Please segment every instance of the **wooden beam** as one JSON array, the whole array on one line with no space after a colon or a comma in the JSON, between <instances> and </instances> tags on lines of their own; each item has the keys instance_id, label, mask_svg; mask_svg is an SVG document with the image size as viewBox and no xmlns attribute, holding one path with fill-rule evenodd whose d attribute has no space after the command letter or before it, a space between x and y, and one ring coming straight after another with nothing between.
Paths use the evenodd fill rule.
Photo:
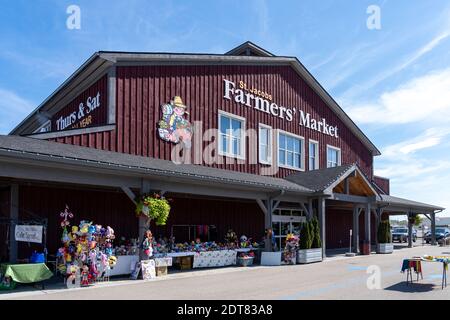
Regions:
<instances>
[{"instance_id":1,"label":"wooden beam","mask_svg":"<svg viewBox=\"0 0 450 320\"><path fill-rule=\"evenodd\" d=\"M261 199L256 199L256 201L259 206L265 215L266 215L268 211L267 208Z\"/></svg>"},{"instance_id":2,"label":"wooden beam","mask_svg":"<svg viewBox=\"0 0 450 320\"><path fill-rule=\"evenodd\" d=\"M137 205L137 202L135 201L136 195L134 193L129 187L125 186L121 186L122 191L123 191L134 204Z\"/></svg>"},{"instance_id":3,"label":"wooden beam","mask_svg":"<svg viewBox=\"0 0 450 320\"><path fill-rule=\"evenodd\" d=\"M365 210L365 217L364 215L365 221L365 239L369 244L370 247L371 243L371 207L370 203L367 203Z\"/></svg>"}]
</instances>

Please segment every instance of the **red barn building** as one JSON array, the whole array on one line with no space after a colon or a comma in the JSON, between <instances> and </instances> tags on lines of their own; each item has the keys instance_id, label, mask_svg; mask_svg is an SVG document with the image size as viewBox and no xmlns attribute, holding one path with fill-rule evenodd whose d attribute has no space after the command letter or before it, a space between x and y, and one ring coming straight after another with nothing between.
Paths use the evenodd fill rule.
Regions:
<instances>
[{"instance_id":1,"label":"red barn building","mask_svg":"<svg viewBox=\"0 0 450 320\"><path fill-rule=\"evenodd\" d=\"M295 57L278 57L248 41L224 55L197 54L97 52L7 136L0 136L1 215L13 224L37 216L47 221L46 243L51 253L59 246L58 214L67 204L78 217L113 226L118 236L137 237L140 226L134 212L134 197L142 193L161 192L172 200L172 210L166 227L151 227L156 235L174 235L182 241L209 227L209 236L220 241L229 228L258 240L263 236L265 228L273 227L280 246L287 233L298 231L302 221L315 215L320 221L323 249L348 247L350 228L353 232L353 246L358 251L359 241L376 244L376 227L383 214L426 214L434 222L436 213L444 208L389 196L389 179L373 176L373 158L381 153L335 101ZM28 255L30 250L14 241L13 231L8 235L3 224L2 259L14 260Z\"/></svg>"}]
</instances>

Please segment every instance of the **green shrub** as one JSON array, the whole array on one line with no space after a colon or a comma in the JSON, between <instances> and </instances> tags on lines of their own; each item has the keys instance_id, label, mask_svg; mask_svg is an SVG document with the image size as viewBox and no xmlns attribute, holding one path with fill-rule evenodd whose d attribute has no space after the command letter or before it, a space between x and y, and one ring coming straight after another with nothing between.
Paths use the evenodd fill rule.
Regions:
<instances>
[{"instance_id":1,"label":"green shrub","mask_svg":"<svg viewBox=\"0 0 450 320\"><path fill-rule=\"evenodd\" d=\"M310 228L313 230L312 235L313 236L311 248L321 248L322 246L320 230L319 222L317 218L317 217L314 216L310 223L312 227Z\"/></svg>"},{"instance_id":2,"label":"green shrub","mask_svg":"<svg viewBox=\"0 0 450 320\"><path fill-rule=\"evenodd\" d=\"M307 223L302 223L302 227L300 233L300 249L302 250L311 249L312 243L312 234L311 230L310 223L306 222Z\"/></svg>"},{"instance_id":3,"label":"green shrub","mask_svg":"<svg viewBox=\"0 0 450 320\"><path fill-rule=\"evenodd\" d=\"M377 233L378 243L391 243L391 237L390 224L389 220L385 220L380 222Z\"/></svg>"}]
</instances>

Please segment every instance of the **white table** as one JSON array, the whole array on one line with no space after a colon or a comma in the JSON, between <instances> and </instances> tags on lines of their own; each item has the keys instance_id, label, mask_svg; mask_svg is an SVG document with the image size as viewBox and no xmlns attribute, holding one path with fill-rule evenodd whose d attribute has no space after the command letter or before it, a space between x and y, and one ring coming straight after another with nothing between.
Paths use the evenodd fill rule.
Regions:
<instances>
[{"instance_id":1,"label":"white table","mask_svg":"<svg viewBox=\"0 0 450 320\"><path fill-rule=\"evenodd\" d=\"M216 251L212 251L200 252L194 255L193 268L198 268L221 267L235 265L236 263L236 250L220 250Z\"/></svg>"},{"instance_id":2,"label":"white table","mask_svg":"<svg viewBox=\"0 0 450 320\"><path fill-rule=\"evenodd\" d=\"M140 260L138 255L128 255L124 256L117 256L117 262L115 266L109 271L109 275L111 276L124 275L130 275L134 269L134 268L136 264Z\"/></svg>"}]
</instances>

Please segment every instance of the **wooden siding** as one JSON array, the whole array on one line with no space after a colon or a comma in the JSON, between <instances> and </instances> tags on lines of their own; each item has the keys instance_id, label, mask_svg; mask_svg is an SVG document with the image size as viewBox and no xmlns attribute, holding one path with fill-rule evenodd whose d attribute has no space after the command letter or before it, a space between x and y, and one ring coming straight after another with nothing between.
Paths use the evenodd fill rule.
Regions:
<instances>
[{"instance_id":1,"label":"wooden siding","mask_svg":"<svg viewBox=\"0 0 450 320\"><path fill-rule=\"evenodd\" d=\"M19 191L20 210L19 214L22 219L30 212L49 219L47 238L47 245L50 254L54 254L60 245L61 231L59 213L68 205L75 216L72 220L72 225L78 225L81 220L87 220L104 226L109 225L115 230L116 237L115 244L118 244L121 236L128 238L136 238L138 234L138 221L134 212L135 208L133 204L123 192L75 189L70 188L35 186L20 186ZM258 241L264 236L264 215L256 202L245 202L208 199L184 198L170 197L172 209L166 227L156 227L153 223L151 229L155 237L164 236L169 237L172 225L188 224L213 225L217 226L217 240L222 243L228 229L234 229L239 236L244 234ZM20 258L28 258L33 250L43 251L41 245L19 243L19 250ZM183 242L188 239L176 239ZM5 202L6 207L10 204Z\"/></svg>"},{"instance_id":2,"label":"wooden siding","mask_svg":"<svg viewBox=\"0 0 450 320\"><path fill-rule=\"evenodd\" d=\"M327 208L326 211L326 243L327 249L342 248L349 248L349 235L350 229L353 229L353 213L349 210L340 210ZM359 237L361 243L365 238L365 231L364 210L359 217ZM376 228L375 221L375 217L372 213L371 218L371 240L372 244L375 244L375 232Z\"/></svg>"},{"instance_id":3,"label":"wooden siding","mask_svg":"<svg viewBox=\"0 0 450 320\"><path fill-rule=\"evenodd\" d=\"M342 164L357 163L368 177L372 178L373 157L370 152L343 123L314 91L289 66L133 66L131 67L117 67L116 117L117 127L115 131L80 135L51 140L60 142L126 153L170 160L174 145L160 139L157 134L157 123L161 117L160 106L168 102L176 95L181 96L190 113L188 118L191 122L202 121L202 132L209 128L218 128L218 110L223 110L246 118L247 129L258 129L258 124L261 123L305 137L305 154L304 158L306 170L308 166L308 139L319 141L320 168L326 168L326 144L341 148ZM272 95L274 102L281 106L296 108L297 111L292 122L270 115L223 98L224 90L223 79L238 83L243 80L249 87L255 87ZM312 118L317 119L325 118L330 125L337 125L339 129L339 139L328 136L299 125L299 110L310 113ZM232 170L257 174L261 172L262 165L248 163L248 144L247 142L247 159L244 163L216 164L211 166ZM293 171L281 168L276 176L284 177ZM204 141L203 148L210 144Z\"/></svg>"},{"instance_id":4,"label":"wooden siding","mask_svg":"<svg viewBox=\"0 0 450 320\"><path fill-rule=\"evenodd\" d=\"M380 177L376 176L374 176L373 181L380 189L384 191L386 195L389 195L390 193L390 180L387 178Z\"/></svg>"}]
</instances>

